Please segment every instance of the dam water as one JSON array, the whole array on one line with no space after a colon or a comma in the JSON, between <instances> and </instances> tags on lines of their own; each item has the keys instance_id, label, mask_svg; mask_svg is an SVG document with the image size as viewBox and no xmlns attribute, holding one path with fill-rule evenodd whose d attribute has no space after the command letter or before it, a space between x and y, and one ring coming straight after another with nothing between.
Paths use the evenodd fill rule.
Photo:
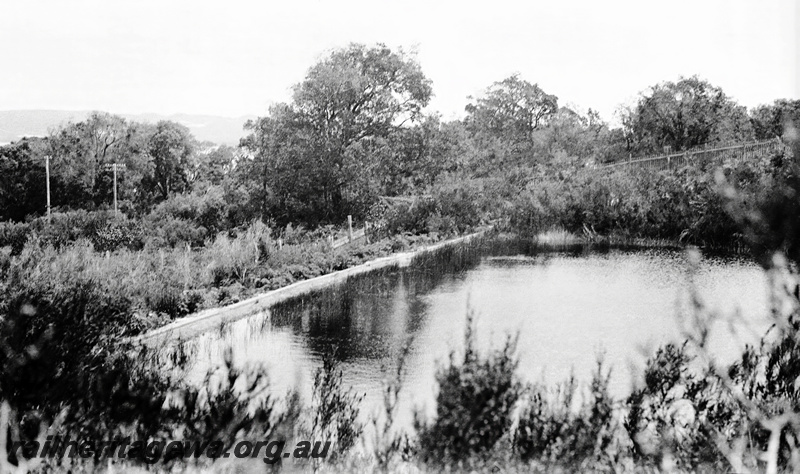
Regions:
<instances>
[{"instance_id":1,"label":"dam water","mask_svg":"<svg viewBox=\"0 0 800 474\"><path fill-rule=\"evenodd\" d=\"M406 353L399 421L410 424L414 408L430 414L434 408L436 368L463 349L467 311L474 314L477 345L482 352L501 347L508 336L518 335L519 374L524 381L554 385L573 375L580 382L588 382L600 356L606 368L611 370L611 393L620 399L629 393L648 356L661 344L683 341L695 311L690 295L698 295L706 314L717 314L707 348L721 362L733 362L746 343L757 343L769 325L767 279L760 267L745 258L704 255L695 266L689 264L686 251L661 249L595 251L581 248L562 251L548 251L517 245L455 249L413 263L409 268L387 270L353 279L341 285L310 294L204 334L192 341L190 376L198 378L221 360L227 347L231 349L235 365L264 365L274 389L281 393L295 388L307 399L323 354L331 350L342 365L344 384L365 395L362 411L365 415L380 411L385 380L392 376L401 353Z\"/></svg>"}]
</instances>

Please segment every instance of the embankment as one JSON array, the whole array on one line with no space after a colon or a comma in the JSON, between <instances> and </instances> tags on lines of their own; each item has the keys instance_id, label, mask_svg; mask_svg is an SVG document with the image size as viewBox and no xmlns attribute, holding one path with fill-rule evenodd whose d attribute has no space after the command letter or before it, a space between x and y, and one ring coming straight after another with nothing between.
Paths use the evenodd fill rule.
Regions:
<instances>
[{"instance_id":1,"label":"embankment","mask_svg":"<svg viewBox=\"0 0 800 474\"><path fill-rule=\"evenodd\" d=\"M370 261L360 265L295 283L275 290L260 294L228 306L208 309L195 314L181 318L167 325L130 339L133 344L142 344L153 347L188 339L226 323L235 321L268 309L276 304L304 294L319 290L325 287L341 283L354 276L389 267L403 268L408 266L414 257L439 250L444 247L465 243L486 233L489 228L478 232L425 247L417 250L395 254Z\"/></svg>"}]
</instances>

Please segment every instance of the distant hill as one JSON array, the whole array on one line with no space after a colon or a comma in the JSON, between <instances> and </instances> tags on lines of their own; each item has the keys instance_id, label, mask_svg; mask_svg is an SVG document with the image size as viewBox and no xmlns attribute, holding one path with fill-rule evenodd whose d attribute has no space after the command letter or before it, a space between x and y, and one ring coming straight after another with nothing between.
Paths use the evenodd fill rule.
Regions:
<instances>
[{"instance_id":1,"label":"distant hill","mask_svg":"<svg viewBox=\"0 0 800 474\"><path fill-rule=\"evenodd\" d=\"M256 116L246 116L233 118L209 115L178 114L170 115L148 114L116 114L133 121L154 123L160 120L171 120L187 126L199 141L209 141L220 144L236 145L244 135L243 124ZM47 136L48 130L68 121L79 121L85 119L90 111L29 110L14 110L12 111L0 111L0 144L16 141L25 136Z\"/></svg>"}]
</instances>

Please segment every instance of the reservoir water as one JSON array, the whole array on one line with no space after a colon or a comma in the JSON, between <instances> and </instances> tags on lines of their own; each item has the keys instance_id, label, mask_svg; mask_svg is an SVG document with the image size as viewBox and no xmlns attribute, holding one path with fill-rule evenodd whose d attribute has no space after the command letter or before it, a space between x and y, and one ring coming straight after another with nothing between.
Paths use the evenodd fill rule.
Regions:
<instances>
[{"instance_id":1,"label":"reservoir water","mask_svg":"<svg viewBox=\"0 0 800 474\"><path fill-rule=\"evenodd\" d=\"M400 422L410 423L414 407L432 414L436 367L462 349L467 310L474 312L479 350L500 347L508 335L518 334L519 373L526 382L559 383L574 374L578 381L588 382L600 353L611 372L611 392L620 399L628 394L647 357L662 343L684 340L682 333L693 313L689 288L695 288L705 308L721 316L714 325L708 348L721 362L731 362L747 343L755 343L768 327L767 281L763 270L744 258L703 256L692 272L685 251L660 249L552 252L511 246L499 249L450 252L405 268L368 275L318 294L310 295L199 336L192 343L194 354L190 372L194 378L221 361L226 347L232 348L234 364L261 364L267 367L272 385L280 392L295 388L307 398L323 352L334 350L341 363L345 384L365 395L364 413L376 412L381 405L383 381L392 373L404 346L409 345L401 399Z\"/></svg>"}]
</instances>

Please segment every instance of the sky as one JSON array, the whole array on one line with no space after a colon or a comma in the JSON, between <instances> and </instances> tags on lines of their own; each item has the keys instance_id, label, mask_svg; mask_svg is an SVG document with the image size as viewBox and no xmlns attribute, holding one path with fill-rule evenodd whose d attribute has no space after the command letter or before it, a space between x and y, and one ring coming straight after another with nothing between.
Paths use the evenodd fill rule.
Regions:
<instances>
[{"instance_id":1,"label":"sky","mask_svg":"<svg viewBox=\"0 0 800 474\"><path fill-rule=\"evenodd\" d=\"M0 11L0 109L106 110L113 113L206 114L227 116L264 115L271 104L290 100L292 85L300 82L309 68L327 54L351 42L378 43L414 52L425 74L433 81L434 96L428 109L447 119L462 118L469 96L477 96L491 84L515 73L582 112L591 107L612 123L619 106L634 103L639 93L658 83L696 74L722 89L744 106L754 106L782 98L800 98L800 0L514 1L469 2L361 0L252 2L233 0L219 1L1 0Z\"/></svg>"}]
</instances>

